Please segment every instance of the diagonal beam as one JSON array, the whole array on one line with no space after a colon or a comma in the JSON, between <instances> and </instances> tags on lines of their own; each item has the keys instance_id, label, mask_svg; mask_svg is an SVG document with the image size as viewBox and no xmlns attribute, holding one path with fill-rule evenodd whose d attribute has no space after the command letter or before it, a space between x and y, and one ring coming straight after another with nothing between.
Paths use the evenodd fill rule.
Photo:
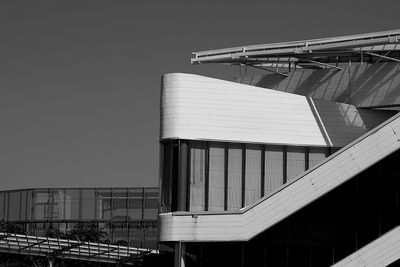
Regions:
<instances>
[{"instance_id":1,"label":"diagonal beam","mask_svg":"<svg viewBox=\"0 0 400 267\"><path fill-rule=\"evenodd\" d=\"M393 58L385 55L382 55L370 52L364 52L364 54L366 54L377 57L384 59L391 60L391 61L400 62L400 59Z\"/></svg>"},{"instance_id":2,"label":"diagonal beam","mask_svg":"<svg viewBox=\"0 0 400 267\"><path fill-rule=\"evenodd\" d=\"M77 243L76 243L69 246L63 247L60 249L55 250L48 254L52 256L57 256L62 254L64 252L70 250L74 248L76 248L82 245L84 243L79 243L81 242Z\"/></svg>"},{"instance_id":3,"label":"diagonal beam","mask_svg":"<svg viewBox=\"0 0 400 267\"><path fill-rule=\"evenodd\" d=\"M113 248L106 250L102 252L90 255L89 257L96 257L109 253L113 251L118 250L118 248Z\"/></svg>"},{"instance_id":4,"label":"diagonal beam","mask_svg":"<svg viewBox=\"0 0 400 267\"><path fill-rule=\"evenodd\" d=\"M318 61L307 59L299 59L301 60L316 64L322 66L328 67L329 68L333 68L337 70L342 70L342 68L329 64L320 62Z\"/></svg>"},{"instance_id":5,"label":"diagonal beam","mask_svg":"<svg viewBox=\"0 0 400 267\"><path fill-rule=\"evenodd\" d=\"M11 236L9 234L5 234L1 236L0 235L0 240L6 239Z\"/></svg>"},{"instance_id":6,"label":"diagonal beam","mask_svg":"<svg viewBox=\"0 0 400 267\"><path fill-rule=\"evenodd\" d=\"M247 63L241 63L240 65L250 66L251 67L266 71L280 75L287 77L288 77L288 74L282 73L277 71L271 70L267 68L259 67L261 66L254 65Z\"/></svg>"},{"instance_id":7,"label":"diagonal beam","mask_svg":"<svg viewBox=\"0 0 400 267\"><path fill-rule=\"evenodd\" d=\"M36 243L34 243L30 245L20 248L18 251L21 251L35 246L39 245L48 241L49 240L42 240Z\"/></svg>"}]
</instances>

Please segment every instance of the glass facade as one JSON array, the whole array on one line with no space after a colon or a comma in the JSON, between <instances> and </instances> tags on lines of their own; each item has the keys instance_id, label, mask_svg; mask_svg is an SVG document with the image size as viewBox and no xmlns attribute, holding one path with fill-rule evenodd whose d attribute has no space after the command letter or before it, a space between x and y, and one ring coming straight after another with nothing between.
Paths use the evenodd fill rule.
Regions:
<instances>
[{"instance_id":1,"label":"glass facade","mask_svg":"<svg viewBox=\"0 0 400 267\"><path fill-rule=\"evenodd\" d=\"M399 199L400 191L400 167L398 163L400 158L400 151L396 151L384 159L358 174L354 177L266 230L253 238L245 242L186 242L186 251L185 266L191 267L230 266L228 267L258 266L262 267L271 266L331 266L398 226L400 222L400 203ZM389 266L399 266L399 261ZM318 159L322 152L318 150Z\"/></svg>"},{"instance_id":2,"label":"glass facade","mask_svg":"<svg viewBox=\"0 0 400 267\"><path fill-rule=\"evenodd\" d=\"M291 181L306 170L321 162L339 148L318 147L280 146L264 144L263 145L236 143L213 142L184 140L171 140L162 143L161 208L161 212L180 211L213 211L236 210L253 203L262 197L272 193L284 184Z\"/></svg>"},{"instance_id":3,"label":"glass facade","mask_svg":"<svg viewBox=\"0 0 400 267\"><path fill-rule=\"evenodd\" d=\"M123 243L143 247L157 248L157 232L158 200L159 192L158 188L47 188L18 190L0 191L0 220L15 222L24 228L27 234L40 235L46 235L46 231L50 228L57 229L64 232L72 229L78 223L97 223L105 233L103 240L108 242Z\"/></svg>"}]
</instances>

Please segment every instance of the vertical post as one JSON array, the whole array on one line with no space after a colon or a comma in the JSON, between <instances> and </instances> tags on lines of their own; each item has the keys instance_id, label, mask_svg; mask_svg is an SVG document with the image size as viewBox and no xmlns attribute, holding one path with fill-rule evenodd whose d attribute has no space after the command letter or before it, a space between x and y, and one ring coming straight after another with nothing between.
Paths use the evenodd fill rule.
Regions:
<instances>
[{"instance_id":1,"label":"vertical post","mask_svg":"<svg viewBox=\"0 0 400 267\"><path fill-rule=\"evenodd\" d=\"M96 220L101 218L98 218L98 209L97 211L98 207L97 208L98 197L97 188L94 188L94 219Z\"/></svg>"},{"instance_id":2,"label":"vertical post","mask_svg":"<svg viewBox=\"0 0 400 267\"><path fill-rule=\"evenodd\" d=\"M141 211L141 219L143 222L144 218L144 214L145 200L145 189L143 186L142 191L142 196Z\"/></svg>"},{"instance_id":3,"label":"vertical post","mask_svg":"<svg viewBox=\"0 0 400 267\"><path fill-rule=\"evenodd\" d=\"M209 207L209 143L206 143L205 154L205 167L204 165L205 171L205 195L204 199L205 203L205 211L208 211Z\"/></svg>"},{"instance_id":4,"label":"vertical post","mask_svg":"<svg viewBox=\"0 0 400 267\"><path fill-rule=\"evenodd\" d=\"M309 147L306 147L305 150L305 170L308 170L309 168L309 149L310 151Z\"/></svg>"},{"instance_id":5,"label":"vertical post","mask_svg":"<svg viewBox=\"0 0 400 267\"><path fill-rule=\"evenodd\" d=\"M241 207L244 207L245 205L245 199L246 181L246 149L246 145L243 145L242 150L242 192L241 196L242 200L241 203Z\"/></svg>"},{"instance_id":6,"label":"vertical post","mask_svg":"<svg viewBox=\"0 0 400 267\"><path fill-rule=\"evenodd\" d=\"M186 209L187 191L187 187L188 161L187 163L188 158L187 153L188 155L188 146L187 142L183 141L180 142L179 151L179 157L178 184L178 193L177 210L180 211L185 211Z\"/></svg>"},{"instance_id":7,"label":"vertical post","mask_svg":"<svg viewBox=\"0 0 400 267\"><path fill-rule=\"evenodd\" d=\"M287 148L285 145L283 148L283 183L284 185L287 181Z\"/></svg>"},{"instance_id":8,"label":"vertical post","mask_svg":"<svg viewBox=\"0 0 400 267\"><path fill-rule=\"evenodd\" d=\"M265 193L265 155L266 147L265 145L261 147L261 197L263 197Z\"/></svg>"},{"instance_id":9,"label":"vertical post","mask_svg":"<svg viewBox=\"0 0 400 267\"><path fill-rule=\"evenodd\" d=\"M190 154L191 143L192 142L188 141L187 156L187 167L186 190L186 197L187 195L186 202L186 211L190 211L190 194L191 172L190 168L191 164L191 152Z\"/></svg>"},{"instance_id":10,"label":"vertical post","mask_svg":"<svg viewBox=\"0 0 400 267\"><path fill-rule=\"evenodd\" d=\"M174 254L174 267L185 267L185 260L186 248L186 244L179 241L175 243Z\"/></svg>"},{"instance_id":11,"label":"vertical post","mask_svg":"<svg viewBox=\"0 0 400 267\"><path fill-rule=\"evenodd\" d=\"M227 210L228 208L228 166L229 168L228 163L229 152L228 147L229 149L229 145L230 144L226 143L224 151L224 210Z\"/></svg>"},{"instance_id":12,"label":"vertical post","mask_svg":"<svg viewBox=\"0 0 400 267\"><path fill-rule=\"evenodd\" d=\"M81 221L82 217L82 213L83 197L82 188L77 189L79 190L78 193L79 191L78 198L79 198L78 200L79 210L78 217Z\"/></svg>"}]
</instances>

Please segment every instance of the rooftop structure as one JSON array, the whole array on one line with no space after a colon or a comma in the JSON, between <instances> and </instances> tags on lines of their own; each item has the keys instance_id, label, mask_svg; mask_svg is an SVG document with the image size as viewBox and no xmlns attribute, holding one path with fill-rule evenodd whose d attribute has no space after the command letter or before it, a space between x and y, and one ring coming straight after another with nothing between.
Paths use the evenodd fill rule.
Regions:
<instances>
[{"instance_id":1,"label":"rooftop structure","mask_svg":"<svg viewBox=\"0 0 400 267\"><path fill-rule=\"evenodd\" d=\"M101 241L128 245L136 247L157 248L157 240L158 188L118 187L104 188L38 188L14 190L0 191L0 218L5 224L10 223L18 226L26 234L38 236L52 236L52 231L59 231L63 233L73 230L77 226L82 227L96 225L102 232Z\"/></svg>"},{"instance_id":2,"label":"rooftop structure","mask_svg":"<svg viewBox=\"0 0 400 267\"><path fill-rule=\"evenodd\" d=\"M173 248L175 252L175 266L332 266L349 266L362 260L366 265L399 263L400 255L392 250L394 244L400 241L397 227L400 223L399 184L400 170L397 163L400 156L400 118L397 110L400 105L400 30L293 42L247 46L195 52L192 64L212 63L247 66L265 70L261 75L243 75L232 82L190 74L175 73L163 75L161 93L161 209L159 229L160 242Z\"/></svg>"}]
</instances>

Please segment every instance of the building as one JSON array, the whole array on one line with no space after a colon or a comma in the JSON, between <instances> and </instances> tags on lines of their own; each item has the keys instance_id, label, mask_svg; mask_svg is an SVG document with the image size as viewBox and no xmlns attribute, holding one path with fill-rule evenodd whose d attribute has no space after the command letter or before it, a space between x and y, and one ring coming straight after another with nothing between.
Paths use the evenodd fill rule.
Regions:
<instances>
[{"instance_id":1,"label":"building","mask_svg":"<svg viewBox=\"0 0 400 267\"><path fill-rule=\"evenodd\" d=\"M312 40L247 46L195 52L191 63L212 63L236 65L246 69L256 69L262 71L255 74L246 73L232 82L197 75L178 73L167 74L162 77L161 94L161 161L159 235L160 242L174 249L176 266L322 266L354 264L386 265L399 262L400 248L396 242L400 241L399 225L400 221L400 166L400 118L398 111L400 104L400 30Z\"/></svg>"},{"instance_id":2,"label":"building","mask_svg":"<svg viewBox=\"0 0 400 267\"><path fill-rule=\"evenodd\" d=\"M114 188L40 188L16 190L0 191L0 219L4 224L11 223L18 226L25 234L37 236L48 236L55 230L65 233L74 228L78 224L82 226L95 224L104 233L100 241L115 244L146 248L157 248L158 188L141 188L136 187Z\"/></svg>"}]
</instances>

